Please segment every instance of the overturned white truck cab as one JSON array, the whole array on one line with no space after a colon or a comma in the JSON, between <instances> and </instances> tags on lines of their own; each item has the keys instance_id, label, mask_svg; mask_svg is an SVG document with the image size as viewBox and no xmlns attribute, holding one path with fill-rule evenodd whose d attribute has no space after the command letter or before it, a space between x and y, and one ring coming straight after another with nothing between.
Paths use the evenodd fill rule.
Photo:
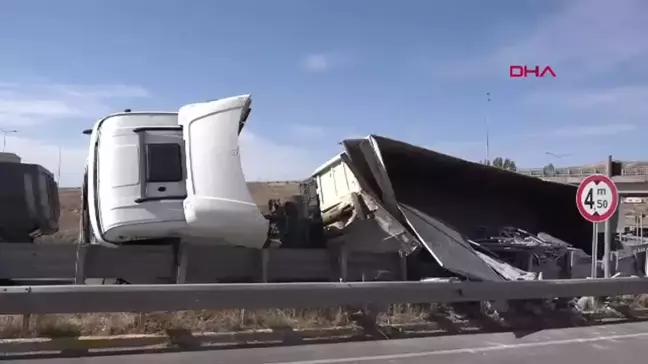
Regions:
<instances>
[{"instance_id":1,"label":"overturned white truck cab","mask_svg":"<svg viewBox=\"0 0 648 364\"><path fill-rule=\"evenodd\" d=\"M172 238L181 238L203 243L262 248L267 238L268 222L253 202L244 178L239 153L238 138L250 113L251 98L249 94L206 102L185 105L176 112L133 112L129 110L107 116L96 123L90 132L91 138L83 190L83 215L81 221L81 239L86 242L112 247L125 243Z\"/></svg>"}]
</instances>

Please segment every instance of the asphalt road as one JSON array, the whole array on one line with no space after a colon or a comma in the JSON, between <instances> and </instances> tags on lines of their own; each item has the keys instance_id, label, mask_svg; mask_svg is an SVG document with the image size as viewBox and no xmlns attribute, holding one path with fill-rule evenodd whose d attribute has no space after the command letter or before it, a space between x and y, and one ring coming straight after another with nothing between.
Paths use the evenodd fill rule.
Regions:
<instances>
[{"instance_id":1,"label":"asphalt road","mask_svg":"<svg viewBox=\"0 0 648 364\"><path fill-rule=\"evenodd\" d=\"M483 334L368 342L248 349L222 350L177 353L147 354L77 358L12 360L14 364L79 364L83 363L100 364L112 363L127 364L204 363L243 364L260 363L271 364L319 364L334 363L391 364L395 363L418 364L460 364L473 363L496 364L531 364L562 363L589 364L630 363L643 361L648 355L648 323L631 323L605 326L542 331L518 338L513 334Z\"/></svg>"}]
</instances>

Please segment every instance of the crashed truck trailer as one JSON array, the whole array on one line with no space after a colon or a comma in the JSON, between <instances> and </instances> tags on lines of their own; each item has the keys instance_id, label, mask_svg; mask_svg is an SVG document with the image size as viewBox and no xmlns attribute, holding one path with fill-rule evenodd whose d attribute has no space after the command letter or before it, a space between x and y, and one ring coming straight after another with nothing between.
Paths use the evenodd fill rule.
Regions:
<instances>
[{"instance_id":1,"label":"crashed truck trailer","mask_svg":"<svg viewBox=\"0 0 648 364\"><path fill-rule=\"evenodd\" d=\"M438 277L448 273L475 280L536 279L537 275L521 270L531 267L509 261L495 252L512 243L520 250L530 238L535 239L531 244L563 251L570 245L531 237L528 233L544 232L578 246L587 241L588 225L579 217L574 204L574 188L550 183L457 159L407 144L376 136L343 142L345 152L341 155L357 182L351 218L346 218L341 226L324 218L328 212L309 204L309 208L274 208L264 215L253 202L242 172L238 144L239 135L250 114L251 95L240 96L187 105L174 112L124 112L110 115L98 121L88 133L91 139L84 188L81 240L85 243L117 247L123 244L166 244L171 240L199 244L233 246L259 250L278 246L308 248L346 246L352 251L386 252L398 250L412 257L432 257L432 273L423 277ZM500 240L483 244L471 239L500 235L497 230L508 225L526 230ZM333 224L336 229L325 229L323 239L285 239L291 235L306 237L302 232L323 230L317 219L320 215L327 228ZM312 202L310 188L299 197ZM320 189L317 200L322 200L329 194ZM411 254L423 251L430 254ZM211 165L219 168L203 169Z\"/></svg>"},{"instance_id":2,"label":"crashed truck trailer","mask_svg":"<svg viewBox=\"0 0 648 364\"><path fill-rule=\"evenodd\" d=\"M366 138L346 140L342 143L345 151L338 158L353 175L356 189L379 204L417 240L440 266L454 274L477 280L499 280L503 272L493 270L514 268L503 262L496 262L491 254L486 254L475 240L499 235L500 228L512 226L534 234L542 233L569 243L574 248L590 253L591 227L579 214L574 203L576 186L553 183L449 156L392 139L372 135ZM324 210L331 204L321 198Z\"/></svg>"}]
</instances>

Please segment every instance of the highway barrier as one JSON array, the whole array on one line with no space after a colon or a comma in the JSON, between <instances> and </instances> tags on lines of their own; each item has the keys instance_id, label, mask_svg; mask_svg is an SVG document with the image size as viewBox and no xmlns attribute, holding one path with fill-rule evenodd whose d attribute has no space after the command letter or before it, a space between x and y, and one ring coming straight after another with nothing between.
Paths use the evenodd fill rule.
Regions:
<instances>
[{"instance_id":1,"label":"highway barrier","mask_svg":"<svg viewBox=\"0 0 648 364\"><path fill-rule=\"evenodd\" d=\"M543 299L589 296L614 296L628 294L648 293L648 278L616 278L612 279L584 279L488 282L356 282L334 283L261 283L239 284L184 284L162 285L68 285L46 286L10 286L0 288L0 314L34 314L112 312L141 312L236 308L240 309L326 307L342 305L382 305L408 303L493 301Z\"/></svg>"},{"instance_id":2,"label":"highway barrier","mask_svg":"<svg viewBox=\"0 0 648 364\"><path fill-rule=\"evenodd\" d=\"M211 309L242 309L322 307L343 306L385 307L390 304L439 302L446 303L489 301L530 300L589 296L613 296L648 293L648 278L612 278L608 279L585 279L485 282L383 282L200 284L136 285L82 285L8 286L0 288L0 314L23 315L24 335L28 330L30 317L34 315L106 312L142 312ZM55 351L59 352L70 351L107 350L150 347L187 349L215 345L230 345L262 343L287 344L303 341L367 335L360 327L341 327L339 328L296 330L254 330L245 332L180 334L126 335L107 337L32 338L0 340L0 349L5 355ZM426 327L412 327L413 331L430 328Z\"/></svg>"}]
</instances>

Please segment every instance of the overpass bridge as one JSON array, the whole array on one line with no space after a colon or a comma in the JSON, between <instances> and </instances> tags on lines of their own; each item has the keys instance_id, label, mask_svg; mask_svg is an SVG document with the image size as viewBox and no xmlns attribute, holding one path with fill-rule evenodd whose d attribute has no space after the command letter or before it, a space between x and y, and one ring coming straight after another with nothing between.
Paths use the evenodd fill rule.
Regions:
<instances>
[{"instance_id":1,"label":"overpass bridge","mask_svg":"<svg viewBox=\"0 0 648 364\"><path fill-rule=\"evenodd\" d=\"M522 169L517 171L517 173L539 178L548 181L561 183L578 185L582 180L591 175L596 174L606 174L605 166L598 166L596 167L560 168L556 168L552 170L546 170L542 168L532 169ZM625 197L630 197L634 196L641 197L648 197L648 167L633 167L631 168L623 168L620 176L614 176L613 179L617 186L621 195Z\"/></svg>"}]
</instances>

